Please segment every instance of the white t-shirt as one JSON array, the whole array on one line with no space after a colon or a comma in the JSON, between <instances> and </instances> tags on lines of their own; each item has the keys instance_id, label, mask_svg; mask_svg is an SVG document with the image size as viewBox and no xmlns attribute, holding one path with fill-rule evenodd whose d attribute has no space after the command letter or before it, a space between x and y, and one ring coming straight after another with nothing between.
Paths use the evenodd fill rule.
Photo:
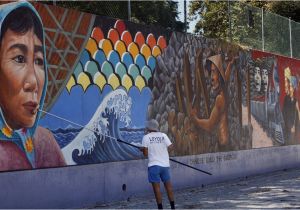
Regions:
<instances>
[{"instance_id":1,"label":"white t-shirt","mask_svg":"<svg viewBox=\"0 0 300 210\"><path fill-rule=\"evenodd\" d=\"M149 148L148 149L148 161L149 159L148 167L155 165L156 165L164 167L169 167L170 165L169 160L169 156L167 148L172 144L170 140L167 136L166 134L159 132L151 132L143 137L142 143L143 147Z\"/></svg>"}]
</instances>

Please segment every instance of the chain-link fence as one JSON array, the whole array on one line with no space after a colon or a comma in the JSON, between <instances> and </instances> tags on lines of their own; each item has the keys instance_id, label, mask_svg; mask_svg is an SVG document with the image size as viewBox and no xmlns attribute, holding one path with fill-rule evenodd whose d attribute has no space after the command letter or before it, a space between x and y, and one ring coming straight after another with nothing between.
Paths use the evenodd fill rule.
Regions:
<instances>
[{"instance_id":1,"label":"chain-link fence","mask_svg":"<svg viewBox=\"0 0 300 210\"><path fill-rule=\"evenodd\" d=\"M241 2L234 2L230 1L229 14L230 21L228 21L229 28L228 39L241 45L248 46L252 48L275 53L291 57L300 58L300 51L299 47L300 43L300 24L289 19L273 13L267 12L260 8L254 7Z\"/></svg>"},{"instance_id":2,"label":"chain-link fence","mask_svg":"<svg viewBox=\"0 0 300 210\"><path fill-rule=\"evenodd\" d=\"M237 43L243 46L247 46L251 48L283 55L296 58L300 58L300 24L285 17L269 12L265 11L261 8L255 7L239 1L228 1L228 16L223 18L231 18L228 22L228 35L227 40ZM129 19L131 10L135 8L130 7L130 1L123 1L121 6L115 2L103 1L103 11L101 15Z\"/></svg>"},{"instance_id":3,"label":"chain-link fence","mask_svg":"<svg viewBox=\"0 0 300 210\"><path fill-rule=\"evenodd\" d=\"M247 46L251 48L283 55L291 57L300 58L300 23L295 22L285 17L280 16L276 14L264 11L260 8L249 5L239 1L228 1L228 15L224 18L228 23L228 28L226 31L228 35L227 40L234 42L243 46ZM82 8L86 8L87 12L93 10L95 14L117 18L135 20L131 17L131 13L138 13L134 10L138 8L132 7L133 1L131 0L127 0L125 1L96 1L87 3L83 1L74 3L73 1L54 1L57 6L61 6L69 8L78 9L78 5L82 4L86 7L80 7L83 12Z\"/></svg>"},{"instance_id":4,"label":"chain-link fence","mask_svg":"<svg viewBox=\"0 0 300 210\"><path fill-rule=\"evenodd\" d=\"M291 22L291 39L292 53L292 57L299 58L300 58L300 24L298 22L292 21Z\"/></svg>"}]
</instances>

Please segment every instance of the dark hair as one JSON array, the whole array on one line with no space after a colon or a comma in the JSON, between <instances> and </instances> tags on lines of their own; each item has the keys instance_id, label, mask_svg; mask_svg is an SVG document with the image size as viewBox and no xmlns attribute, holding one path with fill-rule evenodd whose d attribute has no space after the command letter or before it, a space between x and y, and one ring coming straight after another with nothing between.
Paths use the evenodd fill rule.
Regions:
<instances>
[{"instance_id":1,"label":"dark hair","mask_svg":"<svg viewBox=\"0 0 300 210\"><path fill-rule=\"evenodd\" d=\"M16 33L24 34L33 28L34 32L37 36L40 41L43 42L43 32L42 25L38 17L32 10L27 7L20 7L10 12L5 18L2 24L1 29L0 42L0 44L2 40L4 35L8 29L9 29Z\"/></svg>"}]
</instances>

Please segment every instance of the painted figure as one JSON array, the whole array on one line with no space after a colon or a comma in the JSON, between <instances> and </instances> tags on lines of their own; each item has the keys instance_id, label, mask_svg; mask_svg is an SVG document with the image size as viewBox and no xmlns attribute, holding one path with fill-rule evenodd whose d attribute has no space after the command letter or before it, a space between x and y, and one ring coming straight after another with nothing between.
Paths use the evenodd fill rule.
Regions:
<instances>
[{"instance_id":1,"label":"painted figure","mask_svg":"<svg viewBox=\"0 0 300 210\"><path fill-rule=\"evenodd\" d=\"M3 5L0 9L1 16L0 21L1 26L0 42L1 46L0 51L0 130L0 170L14 170L62 166L66 164L59 147L51 132L44 128L38 127L38 123L41 113L39 110L43 108L47 85L47 71L43 27L41 21L34 7L29 2L16 2Z\"/></svg>"},{"instance_id":2,"label":"painted figure","mask_svg":"<svg viewBox=\"0 0 300 210\"><path fill-rule=\"evenodd\" d=\"M215 97L215 104L212 110L208 119L201 119L197 117L197 110L192 108L191 115L192 119L195 125L211 133L216 127L218 128L219 146L220 151L227 149L229 142L228 122L227 117L227 109L226 88L226 84L229 79L232 65L235 59L232 59L228 64L225 72L223 69L222 62L222 58L220 54L218 55L212 56L207 59L208 64L208 68L210 71L211 82L213 93Z\"/></svg>"},{"instance_id":3,"label":"painted figure","mask_svg":"<svg viewBox=\"0 0 300 210\"><path fill-rule=\"evenodd\" d=\"M264 92L267 92L268 84L269 80L268 82L268 76L269 78L268 74L268 70L266 69L262 69L262 83L264 87Z\"/></svg>"},{"instance_id":4,"label":"painted figure","mask_svg":"<svg viewBox=\"0 0 300 210\"><path fill-rule=\"evenodd\" d=\"M299 131L298 127L299 123L299 106L295 97L295 91L297 87L297 80L295 76L292 76L290 68L286 68L284 73L285 77L285 91L286 95L284 99L283 107L282 111L285 125L285 137L287 141L288 144L293 144L295 140L295 137Z\"/></svg>"},{"instance_id":5,"label":"painted figure","mask_svg":"<svg viewBox=\"0 0 300 210\"><path fill-rule=\"evenodd\" d=\"M264 115L257 116L260 114L256 113L256 116L261 119L265 117L265 119L268 124L269 129L268 130L270 136L270 133L274 140L281 144L285 144L284 131L284 122L282 112L280 107L280 103L279 99L280 95L280 88L278 70L277 64L277 60L274 60L274 63L273 68L271 72L272 77L269 79L267 76L267 85L264 86L267 88L265 96L265 102L263 103L259 102L254 102L253 100L253 105L255 104L254 103L258 104L262 104L262 106L261 107L257 107L257 110L261 110L266 111ZM266 74L269 71L265 70Z\"/></svg>"},{"instance_id":6,"label":"painted figure","mask_svg":"<svg viewBox=\"0 0 300 210\"><path fill-rule=\"evenodd\" d=\"M261 89L261 78L262 80L261 76L260 69L259 67L255 67L255 77L254 75L255 82L255 86L257 91L259 92Z\"/></svg>"},{"instance_id":7,"label":"painted figure","mask_svg":"<svg viewBox=\"0 0 300 210\"><path fill-rule=\"evenodd\" d=\"M142 150L144 155L149 158L148 169L148 180L152 185L156 200L158 209L163 209L162 202L162 197L160 189L160 179L164 184L170 203L172 209L175 209L174 198L171 182L169 168L170 166L168 149L170 149L172 143L169 139L166 134L159 132L158 127L158 123L155 119L150 121L148 121L146 127L148 134L143 137L142 144Z\"/></svg>"}]
</instances>

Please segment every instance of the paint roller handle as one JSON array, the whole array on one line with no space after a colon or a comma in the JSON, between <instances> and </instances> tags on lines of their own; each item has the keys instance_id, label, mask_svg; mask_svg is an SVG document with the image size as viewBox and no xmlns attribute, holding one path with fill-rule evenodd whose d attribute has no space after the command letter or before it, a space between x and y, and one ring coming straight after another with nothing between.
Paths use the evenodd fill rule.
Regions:
<instances>
[{"instance_id":1,"label":"paint roller handle","mask_svg":"<svg viewBox=\"0 0 300 210\"><path fill-rule=\"evenodd\" d=\"M127 142L120 139L117 139L117 141L131 146L136 148L140 150L141 150L142 147L137 146L133 144Z\"/></svg>"},{"instance_id":2,"label":"paint roller handle","mask_svg":"<svg viewBox=\"0 0 300 210\"><path fill-rule=\"evenodd\" d=\"M194 167L178 161L174 159L170 158L169 157L170 161L172 161L185 166L201 172L209 175L213 175L212 174L206 171L202 170L199 169ZM140 150L141 150L142 147L137 146L127 142L120 139L117 139L117 141L131 146L136 148Z\"/></svg>"},{"instance_id":3,"label":"paint roller handle","mask_svg":"<svg viewBox=\"0 0 300 210\"><path fill-rule=\"evenodd\" d=\"M178 161L174 159L170 158L169 157L170 161L172 161L176 163L180 164L193 169L201 172L209 175L213 175L211 173L200 169L194 167L186 164Z\"/></svg>"}]
</instances>

